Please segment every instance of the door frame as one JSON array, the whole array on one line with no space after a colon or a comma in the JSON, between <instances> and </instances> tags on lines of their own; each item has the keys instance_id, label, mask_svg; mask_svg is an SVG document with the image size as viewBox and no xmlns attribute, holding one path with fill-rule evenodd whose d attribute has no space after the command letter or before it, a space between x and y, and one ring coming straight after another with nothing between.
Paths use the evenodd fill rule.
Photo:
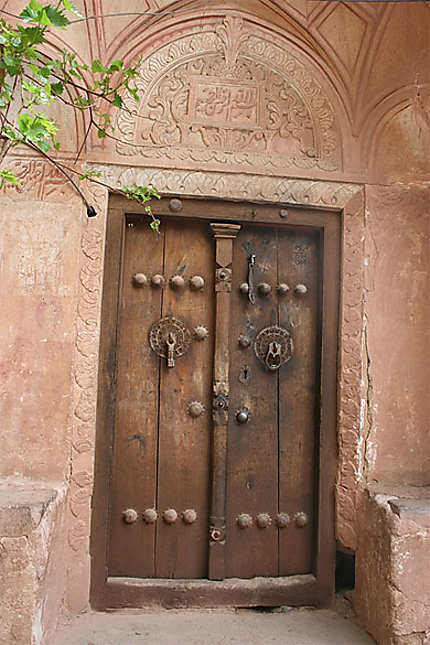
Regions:
<instances>
[{"instance_id":1,"label":"door frame","mask_svg":"<svg viewBox=\"0 0 430 645\"><path fill-rule=\"evenodd\" d=\"M337 371L339 327L341 238L342 229L341 209L337 207L320 207L251 201L189 197L178 199L167 196L153 204L154 216L189 218L203 220L318 229L320 234L322 278L321 307L320 421L317 451L317 521L315 558L313 574L273 578L255 578L250 580L228 579L223 581L107 578L109 484L111 480L111 450L113 433L116 389L115 383L119 293L121 282L121 263L127 214L147 216L142 205L132 204L121 196L112 196L109 203L103 288L96 429L95 479L94 485L90 550L91 558L91 604L95 609L134 608L151 606L186 607L306 605L327 606L332 605L334 594L335 539L334 514L334 489L337 466ZM222 204L229 202L228 216L223 216Z\"/></svg>"}]
</instances>

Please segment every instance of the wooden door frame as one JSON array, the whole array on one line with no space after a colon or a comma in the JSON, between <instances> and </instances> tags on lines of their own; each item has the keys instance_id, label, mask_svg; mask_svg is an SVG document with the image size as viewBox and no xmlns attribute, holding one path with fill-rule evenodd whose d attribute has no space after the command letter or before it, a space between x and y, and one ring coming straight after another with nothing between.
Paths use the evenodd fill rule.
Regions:
<instances>
[{"instance_id":1,"label":"wooden door frame","mask_svg":"<svg viewBox=\"0 0 430 645\"><path fill-rule=\"evenodd\" d=\"M308 605L327 606L332 605L334 594L335 539L334 514L334 488L337 464L336 430L337 426L337 363L339 328L340 277L342 210L337 207L318 207L250 201L245 202L223 199L187 197L172 203L172 197L166 197L152 205L155 216L190 218L200 220L311 228L320 232L322 259L320 399L320 427L317 460L318 467L317 482L318 517L316 539L316 553L313 574L273 578L256 578L249 580L228 579L223 581L197 580L168 580L107 577L107 566L109 487L106 483L111 481L111 449L114 423L116 355L119 293L121 282L121 263L127 214L147 216L143 208L119 196L111 196L108 210L102 308L97 410L95 472L90 551L92 563L91 580L91 605L98 609L157 606L184 607ZM223 216L222 205L228 203L228 215Z\"/></svg>"}]
</instances>

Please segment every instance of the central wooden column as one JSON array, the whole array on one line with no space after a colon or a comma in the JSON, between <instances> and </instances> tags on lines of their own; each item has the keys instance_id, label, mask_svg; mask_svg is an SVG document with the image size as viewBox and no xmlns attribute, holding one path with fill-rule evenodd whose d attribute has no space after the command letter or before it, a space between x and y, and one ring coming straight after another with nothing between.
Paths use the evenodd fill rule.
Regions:
<instances>
[{"instance_id":1,"label":"central wooden column","mask_svg":"<svg viewBox=\"0 0 430 645\"><path fill-rule=\"evenodd\" d=\"M233 242L240 229L240 225L221 223L210 223L211 229L216 243L216 267L215 282L216 304L215 347L213 384L213 402L212 413L213 421L212 444L212 482L211 509L209 533L210 540L209 557L209 579L222 580L225 576L225 561L226 523L225 519L226 497L227 425L228 425L229 395L229 340L231 301L231 288L233 249Z\"/></svg>"}]
</instances>

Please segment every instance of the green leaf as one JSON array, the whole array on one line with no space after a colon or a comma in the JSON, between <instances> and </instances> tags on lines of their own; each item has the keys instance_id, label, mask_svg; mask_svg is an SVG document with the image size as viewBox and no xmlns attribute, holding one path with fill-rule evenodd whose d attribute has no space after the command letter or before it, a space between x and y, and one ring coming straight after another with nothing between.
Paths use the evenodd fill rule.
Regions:
<instances>
[{"instance_id":1,"label":"green leaf","mask_svg":"<svg viewBox=\"0 0 430 645\"><path fill-rule=\"evenodd\" d=\"M123 101L120 95L116 92L115 91L114 96L112 102L115 107L121 108L123 104Z\"/></svg>"},{"instance_id":2,"label":"green leaf","mask_svg":"<svg viewBox=\"0 0 430 645\"><path fill-rule=\"evenodd\" d=\"M5 170L0 170L0 189L2 189L5 184L11 184L16 186L20 184L19 183L16 173L9 169L3 169Z\"/></svg>"},{"instance_id":3,"label":"green leaf","mask_svg":"<svg viewBox=\"0 0 430 645\"><path fill-rule=\"evenodd\" d=\"M66 10L72 11L72 5L70 1L68 0L63 0L63 4Z\"/></svg>"},{"instance_id":4,"label":"green leaf","mask_svg":"<svg viewBox=\"0 0 430 645\"><path fill-rule=\"evenodd\" d=\"M60 82L52 83L51 85L51 89L54 94L58 95L62 94L64 90L64 86L62 82L58 81Z\"/></svg>"},{"instance_id":5,"label":"green leaf","mask_svg":"<svg viewBox=\"0 0 430 645\"><path fill-rule=\"evenodd\" d=\"M160 224L160 220L158 219L153 219L150 223L150 227L151 229L157 231L155 232L159 232Z\"/></svg>"},{"instance_id":6,"label":"green leaf","mask_svg":"<svg viewBox=\"0 0 430 645\"><path fill-rule=\"evenodd\" d=\"M92 63L92 64L91 68L93 73L104 73L107 71L98 59L95 59Z\"/></svg>"},{"instance_id":7,"label":"green leaf","mask_svg":"<svg viewBox=\"0 0 430 645\"><path fill-rule=\"evenodd\" d=\"M119 71L123 69L124 65L123 61L119 60L114 60L111 64L109 68L109 72Z\"/></svg>"},{"instance_id":8,"label":"green leaf","mask_svg":"<svg viewBox=\"0 0 430 645\"><path fill-rule=\"evenodd\" d=\"M30 5L28 5L19 15L19 16L23 22L39 22L39 11L36 11L32 9Z\"/></svg>"},{"instance_id":9,"label":"green leaf","mask_svg":"<svg viewBox=\"0 0 430 645\"><path fill-rule=\"evenodd\" d=\"M63 28L70 24L70 20L65 16L64 12L57 9L47 4L44 10L52 25L56 27Z\"/></svg>"},{"instance_id":10,"label":"green leaf","mask_svg":"<svg viewBox=\"0 0 430 645\"><path fill-rule=\"evenodd\" d=\"M79 174L79 179L82 180L89 179L102 176L101 175L101 172L92 170L91 170L83 172L80 176Z\"/></svg>"},{"instance_id":11,"label":"green leaf","mask_svg":"<svg viewBox=\"0 0 430 645\"><path fill-rule=\"evenodd\" d=\"M42 5L37 1L39 0L30 0L29 5L29 6L33 11L38 12L42 10Z\"/></svg>"},{"instance_id":12,"label":"green leaf","mask_svg":"<svg viewBox=\"0 0 430 645\"><path fill-rule=\"evenodd\" d=\"M100 126L97 130L97 137L101 139L106 137L106 130L104 128L100 128Z\"/></svg>"}]
</instances>

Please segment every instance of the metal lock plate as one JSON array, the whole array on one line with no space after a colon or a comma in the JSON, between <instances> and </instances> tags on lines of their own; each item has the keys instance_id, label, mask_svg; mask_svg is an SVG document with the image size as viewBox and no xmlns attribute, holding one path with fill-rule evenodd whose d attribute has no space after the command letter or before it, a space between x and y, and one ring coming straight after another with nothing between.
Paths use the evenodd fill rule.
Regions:
<instances>
[{"instance_id":1,"label":"metal lock plate","mask_svg":"<svg viewBox=\"0 0 430 645\"><path fill-rule=\"evenodd\" d=\"M254 345L254 350L256 355L265 365L270 371L276 371L285 363L290 360L293 354L293 341L288 330L282 327L274 325L269 327L263 328L257 335Z\"/></svg>"},{"instance_id":2,"label":"metal lock plate","mask_svg":"<svg viewBox=\"0 0 430 645\"><path fill-rule=\"evenodd\" d=\"M160 356L167 359L167 367L174 367L175 359L188 351L191 343L191 332L186 326L184 322L171 316L167 316L154 323L150 328L149 337L149 342L153 351Z\"/></svg>"}]
</instances>

